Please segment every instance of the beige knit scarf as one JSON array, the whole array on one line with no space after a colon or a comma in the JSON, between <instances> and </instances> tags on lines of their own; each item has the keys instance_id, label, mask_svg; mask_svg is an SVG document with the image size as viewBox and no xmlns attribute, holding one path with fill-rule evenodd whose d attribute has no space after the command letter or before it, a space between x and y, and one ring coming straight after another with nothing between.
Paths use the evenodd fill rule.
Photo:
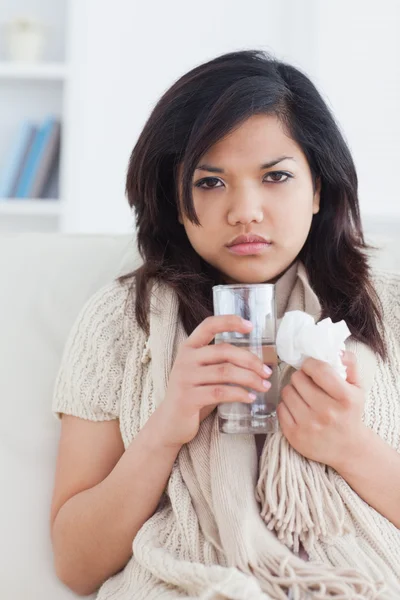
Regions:
<instances>
[{"instance_id":1,"label":"beige knit scarf","mask_svg":"<svg viewBox=\"0 0 400 600\"><path fill-rule=\"evenodd\" d=\"M229 435L219 433L217 415L215 410L201 425L197 437L181 449L171 474L164 505L138 533L133 546L135 558L155 581L160 581L176 594L161 596L220 600L285 599L289 595L296 600L309 598L346 600L355 599L392 599L385 585L385 573L379 579L361 556L362 569L335 567L319 561L304 561L296 555L301 541L308 553L317 540L331 541L337 536L355 533L350 519L346 519L343 501L336 488L331 469L322 464L305 459L291 447L280 431L267 437L258 467L254 435ZM178 302L174 293L163 286L153 290L148 352L151 356L156 407L163 400L177 348L187 337L178 315ZM276 282L279 321L285 312L297 309L305 311L318 320L322 311L319 300L310 286L304 265L298 260ZM366 346L349 338L346 347L356 353L366 394L372 383L376 363L374 353ZM294 369L281 363L280 390L288 382Z\"/></svg>"}]
</instances>

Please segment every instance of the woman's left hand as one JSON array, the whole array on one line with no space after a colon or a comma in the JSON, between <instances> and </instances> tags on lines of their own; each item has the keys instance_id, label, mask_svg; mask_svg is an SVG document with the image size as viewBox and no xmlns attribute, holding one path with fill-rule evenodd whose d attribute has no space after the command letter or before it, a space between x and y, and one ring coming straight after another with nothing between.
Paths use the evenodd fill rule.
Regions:
<instances>
[{"instance_id":1,"label":"woman's left hand","mask_svg":"<svg viewBox=\"0 0 400 600\"><path fill-rule=\"evenodd\" d=\"M364 392L361 386L355 353L346 351L341 360L347 367L347 377L346 381L340 377L328 363L311 358L305 360L302 367L292 375L291 382L282 389L281 400L277 408L277 412L283 434L294 449L307 458L335 468L348 458L350 450L365 433L365 426L362 420L365 401Z\"/></svg>"}]
</instances>

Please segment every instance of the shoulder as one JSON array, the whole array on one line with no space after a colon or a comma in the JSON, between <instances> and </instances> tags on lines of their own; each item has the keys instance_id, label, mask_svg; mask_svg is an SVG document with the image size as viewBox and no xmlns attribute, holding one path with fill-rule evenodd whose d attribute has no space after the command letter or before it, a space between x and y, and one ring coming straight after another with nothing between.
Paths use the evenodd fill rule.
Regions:
<instances>
[{"instance_id":1,"label":"shoulder","mask_svg":"<svg viewBox=\"0 0 400 600\"><path fill-rule=\"evenodd\" d=\"M79 359L82 365L87 361L97 360L99 364L109 364L112 359L123 363L131 348L134 340L142 337L135 317L134 302L135 289L132 283L122 282L112 280L100 288L89 297L80 309L67 338L64 351L64 356L68 356L75 364Z\"/></svg>"},{"instance_id":2,"label":"shoulder","mask_svg":"<svg viewBox=\"0 0 400 600\"><path fill-rule=\"evenodd\" d=\"M393 283L396 285L400 285L400 270L394 270L378 268L372 268L371 273L372 278L377 281L384 283Z\"/></svg>"},{"instance_id":3,"label":"shoulder","mask_svg":"<svg viewBox=\"0 0 400 600\"><path fill-rule=\"evenodd\" d=\"M55 383L53 402L53 411L58 418L63 413L98 421L118 418L119 413L120 395L127 357L132 348L141 345L141 339L130 300L133 292L132 285L114 280L99 289L89 297L81 309L67 338Z\"/></svg>"},{"instance_id":4,"label":"shoulder","mask_svg":"<svg viewBox=\"0 0 400 600\"><path fill-rule=\"evenodd\" d=\"M382 301L387 300L393 300L400 303L400 272L395 270L373 269L371 272L371 280L378 294Z\"/></svg>"},{"instance_id":5,"label":"shoulder","mask_svg":"<svg viewBox=\"0 0 400 600\"><path fill-rule=\"evenodd\" d=\"M130 283L113 280L100 288L89 297L81 308L75 323L75 329L82 328L96 334L96 338L103 332L107 332L109 337L112 333L119 336L132 330L135 325L135 318L134 303L135 289L134 285Z\"/></svg>"},{"instance_id":6,"label":"shoulder","mask_svg":"<svg viewBox=\"0 0 400 600\"><path fill-rule=\"evenodd\" d=\"M400 274L398 271L390 270L380 270L374 270L371 274L371 280L382 307L382 314L384 321L389 329L391 329L396 336L400 336Z\"/></svg>"},{"instance_id":7,"label":"shoulder","mask_svg":"<svg viewBox=\"0 0 400 600\"><path fill-rule=\"evenodd\" d=\"M86 301L80 313L90 316L109 314L113 314L116 310L119 316L125 309L131 294L134 293L134 286L125 282L120 282L116 280L113 280L104 285L91 295Z\"/></svg>"}]
</instances>

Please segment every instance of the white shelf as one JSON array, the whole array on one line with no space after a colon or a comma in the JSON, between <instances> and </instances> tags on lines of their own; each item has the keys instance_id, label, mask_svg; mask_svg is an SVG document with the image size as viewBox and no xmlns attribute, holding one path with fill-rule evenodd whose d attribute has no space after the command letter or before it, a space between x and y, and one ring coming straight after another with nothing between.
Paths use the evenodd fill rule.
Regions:
<instances>
[{"instance_id":1,"label":"white shelf","mask_svg":"<svg viewBox=\"0 0 400 600\"><path fill-rule=\"evenodd\" d=\"M62 202L55 199L8 199L0 199L0 216L28 216L53 217L61 215L62 206Z\"/></svg>"},{"instance_id":2,"label":"white shelf","mask_svg":"<svg viewBox=\"0 0 400 600\"><path fill-rule=\"evenodd\" d=\"M31 80L35 80L62 81L68 78L68 69L64 63L49 62L47 63L20 63L9 61L0 61L0 79Z\"/></svg>"}]
</instances>

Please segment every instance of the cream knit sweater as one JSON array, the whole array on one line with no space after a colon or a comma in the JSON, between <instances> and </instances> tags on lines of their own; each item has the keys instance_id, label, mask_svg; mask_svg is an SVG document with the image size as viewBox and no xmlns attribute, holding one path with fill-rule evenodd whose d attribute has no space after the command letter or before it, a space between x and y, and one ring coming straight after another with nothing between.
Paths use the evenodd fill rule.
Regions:
<instances>
[{"instance_id":1,"label":"cream knit sweater","mask_svg":"<svg viewBox=\"0 0 400 600\"><path fill-rule=\"evenodd\" d=\"M254 435L235 436L219 434L215 410L202 424L196 438L180 450L157 513L145 523L133 541L133 555L123 570L105 582L99 590L98 600L142 600L184 598L208 600L265 600L291 597L297 600L315 598L399 600L400 596L400 530L362 500L333 469L306 459L296 452L279 432L268 437L258 466ZM118 419L125 449L164 397L177 346L187 337L179 319L177 298L167 287L158 285L153 288L149 339L137 325L128 286L113 282L92 296L83 308L73 327L67 342L54 390L53 409L55 414L65 413L96 421ZM389 351L389 361L385 363L366 346L349 337L346 347L356 353L366 395L364 422L400 453L400 274L379 271L374 273L374 282L384 308L385 334ZM321 305L309 284L304 265L298 260L277 282L278 318L288 310L301 309L319 319ZM281 363L280 389L288 382L293 369ZM300 542L310 556L308 563L297 556Z\"/></svg>"}]
</instances>

